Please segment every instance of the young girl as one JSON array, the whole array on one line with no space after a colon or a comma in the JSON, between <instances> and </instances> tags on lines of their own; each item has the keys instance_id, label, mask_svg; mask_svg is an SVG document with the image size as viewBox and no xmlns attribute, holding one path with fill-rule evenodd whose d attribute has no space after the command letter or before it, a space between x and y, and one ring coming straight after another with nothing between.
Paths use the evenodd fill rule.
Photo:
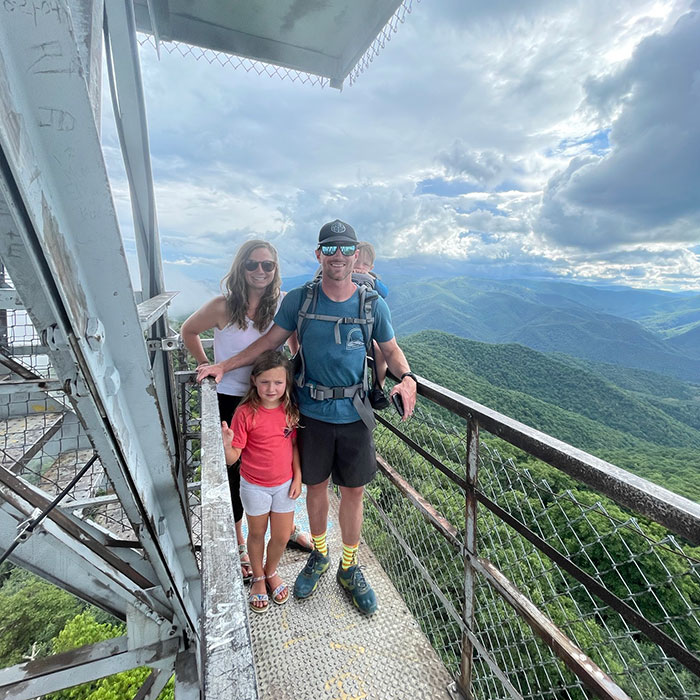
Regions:
<instances>
[{"instance_id":1,"label":"young girl","mask_svg":"<svg viewBox=\"0 0 700 700\"><path fill-rule=\"evenodd\" d=\"M276 571L283 551L292 532L295 502L301 491L301 475L299 455L296 443L296 431L299 421L299 412L292 400L292 383L291 366L285 355L277 350L262 353L253 366L251 374L251 386L234 413L230 429L226 422L222 422L222 433L227 465L232 465L240 458L240 495L246 513L249 533L247 543L253 574L249 605L256 614L266 612L269 606L268 589L274 602L280 605L286 603L289 597L289 590ZM266 560L263 565L265 535L269 519L270 531Z\"/></svg>"}]
</instances>

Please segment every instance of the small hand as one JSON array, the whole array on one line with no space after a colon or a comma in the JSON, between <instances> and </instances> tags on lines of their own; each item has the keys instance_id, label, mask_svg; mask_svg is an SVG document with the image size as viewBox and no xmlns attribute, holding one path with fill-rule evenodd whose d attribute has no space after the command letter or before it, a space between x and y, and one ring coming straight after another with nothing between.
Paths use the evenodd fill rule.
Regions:
<instances>
[{"instance_id":1,"label":"small hand","mask_svg":"<svg viewBox=\"0 0 700 700\"><path fill-rule=\"evenodd\" d=\"M289 498L293 499L297 499L301 493L301 479L293 479L289 491Z\"/></svg>"},{"instance_id":2,"label":"small hand","mask_svg":"<svg viewBox=\"0 0 700 700\"><path fill-rule=\"evenodd\" d=\"M221 423L222 439L225 447L231 446L234 436L234 432L225 421Z\"/></svg>"},{"instance_id":3,"label":"small hand","mask_svg":"<svg viewBox=\"0 0 700 700\"><path fill-rule=\"evenodd\" d=\"M196 381L201 382L205 377L210 376L214 378L216 383L220 382L223 376L224 372L220 364L211 365L207 364L202 364L197 367L197 374Z\"/></svg>"}]
</instances>

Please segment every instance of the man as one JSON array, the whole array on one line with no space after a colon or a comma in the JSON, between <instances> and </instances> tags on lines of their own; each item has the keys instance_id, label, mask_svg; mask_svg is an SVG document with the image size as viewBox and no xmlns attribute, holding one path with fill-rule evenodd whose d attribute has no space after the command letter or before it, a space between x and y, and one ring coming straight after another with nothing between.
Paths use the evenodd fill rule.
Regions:
<instances>
[{"instance_id":1,"label":"man","mask_svg":"<svg viewBox=\"0 0 700 700\"><path fill-rule=\"evenodd\" d=\"M320 229L316 257L322 268L322 276L312 312L302 323L300 340L304 361L304 381L297 393L304 428L298 432L303 484L307 484L307 506L310 528L315 547L295 583L294 591L296 598L307 598L313 593L330 563L326 535L329 505L328 486L331 475L341 494L339 514L343 551L336 578L361 612L371 615L377 608L376 596L358 565L358 549L362 523L364 486L372 480L376 471L376 455L371 430L358 413L358 396L349 395L363 379L366 357L366 349L361 322L357 322L360 299L359 288L352 282L352 273L358 257L356 233L349 224L336 219ZM286 295L269 331L244 351L220 364L198 368L197 379L212 375L218 381L224 372L253 362L261 352L281 346L297 328L299 312L307 298L307 287L299 287ZM372 338L377 341L393 374L402 379L390 392L401 396L405 421L413 412L416 400L416 381L395 339L388 308L381 297L373 303ZM324 398L329 388L335 389L336 398Z\"/></svg>"}]
</instances>

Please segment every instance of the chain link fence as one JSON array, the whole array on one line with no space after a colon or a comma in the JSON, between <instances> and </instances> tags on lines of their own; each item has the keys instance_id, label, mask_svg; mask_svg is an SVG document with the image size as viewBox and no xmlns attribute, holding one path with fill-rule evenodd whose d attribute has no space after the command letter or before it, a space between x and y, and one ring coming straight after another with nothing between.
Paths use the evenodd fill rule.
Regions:
<instances>
[{"instance_id":1,"label":"chain link fence","mask_svg":"<svg viewBox=\"0 0 700 700\"><path fill-rule=\"evenodd\" d=\"M700 648L700 549L690 546L657 524L635 516L561 472L496 437L482 432L478 456L477 555L493 565L631 698L636 700L700 698L700 683L696 663ZM383 424L376 432L377 452L452 528L459 541L450 543L385 472L368 488L374 505L367 509L365 535L443 661L456 676L460 673L462 627L460 623L465 597L464 537L467 422L420 397L415 416L404 425L388 411L382 414ZM473 656L472 687L475 698L510 698L514 691L524 698L579 699L595 696L505 600L476 567L472 631L478 643ZM547 544L584 574L574 577L541 550ZM603 601L585 575L608 592L609 598ZM631 622L637 614L645 631Z\"/></svg>"}]
</instances>

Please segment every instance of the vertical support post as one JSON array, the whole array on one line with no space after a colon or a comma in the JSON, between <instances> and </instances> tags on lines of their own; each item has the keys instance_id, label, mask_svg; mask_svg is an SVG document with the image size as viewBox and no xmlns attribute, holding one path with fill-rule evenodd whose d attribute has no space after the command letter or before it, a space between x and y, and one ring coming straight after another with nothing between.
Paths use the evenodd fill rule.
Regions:
<instances>
[{"instance_id":1,"label":"vertical support post","mask_svg":"<svg viewBox=\"0 0 700 700\"><path fill-rule=\"evenodd\" d=\"M4 308L0 310L0 346L9 347L7 312ZM3 263L0 261L0 288L7 288L8 286L5 279L5 269ZM9 373L4 366L0 366L0 375Z\"/></svg>"},{"instance_id":2,"label":"vertical support post","mask_svg":"<svg viewBox=\"0 0 700 700\"><path fill-rule=\"evenodd\" d=\"M102 51L102 30L104 10L104 0L69 0L68 4L70 8L78 51L83 67L83 71L86 79L89 97L95 119L97 131L101 133Z\"/></svg>"},{"instance_id":3,"label":"vertical support post","mask_svg":"<svg viewBox=\"0 0 700 700\"><path fill-rule=\"evenodd\" d=\"M477 502L476 491L478 476L479 427L476 419L470 418L467 423L466 475L465 506L465 525L464 586L463 621L468 629L473 629L474 615L475 580L475 572L470 559L476 556L477 538ZM462 650L460 666L460 674L458 682L461 691L468 700L474 698L471 691L473 646L471 640L463 633L462 640Z\"/></svg>"}]
</instances>

